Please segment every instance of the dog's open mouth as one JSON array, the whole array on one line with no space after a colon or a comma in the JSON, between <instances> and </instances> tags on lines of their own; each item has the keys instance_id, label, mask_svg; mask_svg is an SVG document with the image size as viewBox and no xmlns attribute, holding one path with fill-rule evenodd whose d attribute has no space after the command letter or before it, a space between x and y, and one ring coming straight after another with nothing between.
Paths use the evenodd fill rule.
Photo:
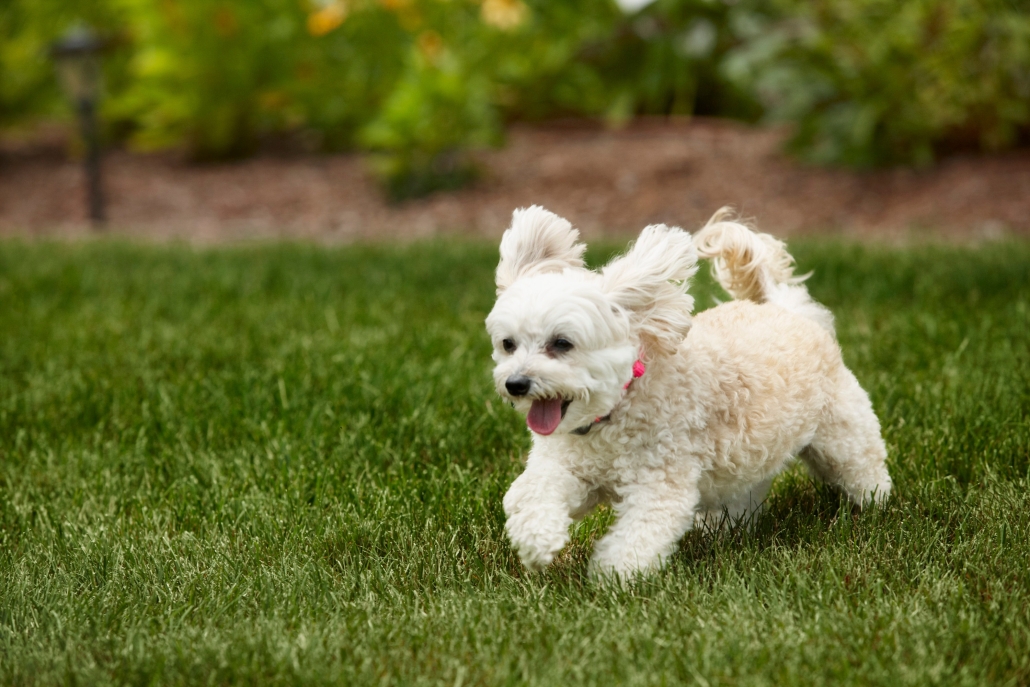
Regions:
<instances>
[{"instance_id":1,"label":"dog's open mouth","mask_svg":"<svg viewBox=\"0 0 1030 687\"><path fill-rule=\"evenodd\" d=\"M571 401L557 397L556 398L540 399L534 400L527 416L527 423L531 430L542 435L549 435L554 432L563 419Z\"/></svg>"}]
</instances>

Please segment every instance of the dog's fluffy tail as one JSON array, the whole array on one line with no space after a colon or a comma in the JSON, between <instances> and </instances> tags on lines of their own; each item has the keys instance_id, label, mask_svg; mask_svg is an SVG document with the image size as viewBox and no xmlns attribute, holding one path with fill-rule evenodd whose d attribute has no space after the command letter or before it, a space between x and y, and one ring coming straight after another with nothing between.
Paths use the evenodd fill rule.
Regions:
<instances>
[{"instance_id":1,"label":"dog's fluffy tail","mask_svg":"<svg viewBox=\"0 0 1030 687\"><path fill-rule=\"evenodd\" d=\"M712 259L713 275L720 285L736 299L773 303L813 320L832 334L834 330L833 315L828 309L813 300L802 283L809 275L794 276L794 259L787 251L784 243L770 235L754 231L745 225L732 219L732 210L722 207L694 237L699 257Z\"/></svg>"}]
</instances>

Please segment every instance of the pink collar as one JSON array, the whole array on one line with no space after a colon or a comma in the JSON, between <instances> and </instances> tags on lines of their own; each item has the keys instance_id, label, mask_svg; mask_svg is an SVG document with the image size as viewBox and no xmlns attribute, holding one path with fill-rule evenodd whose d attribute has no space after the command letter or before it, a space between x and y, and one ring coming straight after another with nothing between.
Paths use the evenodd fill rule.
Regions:
<instances>
[{"instance_id":1,"label":"pink collar","mask_svg":"<svg viewBox=\"0 0 1030 687\"><path fill-rule=\"evenodd\" d=\"M632 377L623 387L623 391L624 395L632 384L634 380L644 375L646 371L646 366L639 358L633 363L632 373ZM611 412L606 415L597 418L591 423L575 429L570 433L578 435L585 435L596 425L610 420Z\"/></svg>"},{"instance_id":2,"label":"pink collar","mask_svg":"<svg viewBox=\"0 0 1030 687\"><path fill-rule=\"evenodd\" d=\"M646 365L638 358L633 364L632 373L632 378L624 385L623 389L627 391L634 379L641 377L646 373Z\"/></svg>"}]
</instances>

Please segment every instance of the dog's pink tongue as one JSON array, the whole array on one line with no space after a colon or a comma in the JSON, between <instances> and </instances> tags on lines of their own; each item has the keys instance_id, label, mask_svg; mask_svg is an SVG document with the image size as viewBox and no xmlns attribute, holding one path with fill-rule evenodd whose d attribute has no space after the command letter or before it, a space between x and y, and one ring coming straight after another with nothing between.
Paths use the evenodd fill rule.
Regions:
<instances>
[{"instance_id":1,"label":"dog's pink tongue","mask_svg":"<svg viewBox=\"0 0 1030 687\"><path fill-rule=\"evenodd\" d=\"M534 400L527 416L527 423L531 430L542 435L551 435L562 421L562 398L541 400Z\"/></svg>"}]
</instances>

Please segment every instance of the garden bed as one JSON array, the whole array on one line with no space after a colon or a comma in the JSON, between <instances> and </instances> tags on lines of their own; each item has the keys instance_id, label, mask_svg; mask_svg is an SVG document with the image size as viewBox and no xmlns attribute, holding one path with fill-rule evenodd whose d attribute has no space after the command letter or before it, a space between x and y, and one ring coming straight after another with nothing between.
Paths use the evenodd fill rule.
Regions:
<instances>
[{"instance_id":1,"label":"garden bed","mask_svg":"<svg viewBox=\"0 0 1030 687\"><path fill-rule=\"evenodd\" d=\"M695 228L722 205L733 205L765 229L783 235L830 233L862 237L904 237L928 235L987 238L1008 234L1030 235L1030 150L995 156L953 156L926 170L901 169L859 172L804 166L781 153L782 133L718 120L657 120L641 120L619 131L581 122L513 128L506 147L479 154L483 176L472 188L395 205L388 204L362 156L267 153L233 164L193 165L174 154L141 155L115 150L104 160L111 233L135 237L216 241L261 237L283 237L343 241L459 233L498 237L515 207L538 203L568 217L588 235L633 234L650 222L666 222ZM80 165L66 158L66 145L59 139L48 144L6 142L0 149L0 234L81 236L87 234Z\"/></svg>"}]
</instances>

